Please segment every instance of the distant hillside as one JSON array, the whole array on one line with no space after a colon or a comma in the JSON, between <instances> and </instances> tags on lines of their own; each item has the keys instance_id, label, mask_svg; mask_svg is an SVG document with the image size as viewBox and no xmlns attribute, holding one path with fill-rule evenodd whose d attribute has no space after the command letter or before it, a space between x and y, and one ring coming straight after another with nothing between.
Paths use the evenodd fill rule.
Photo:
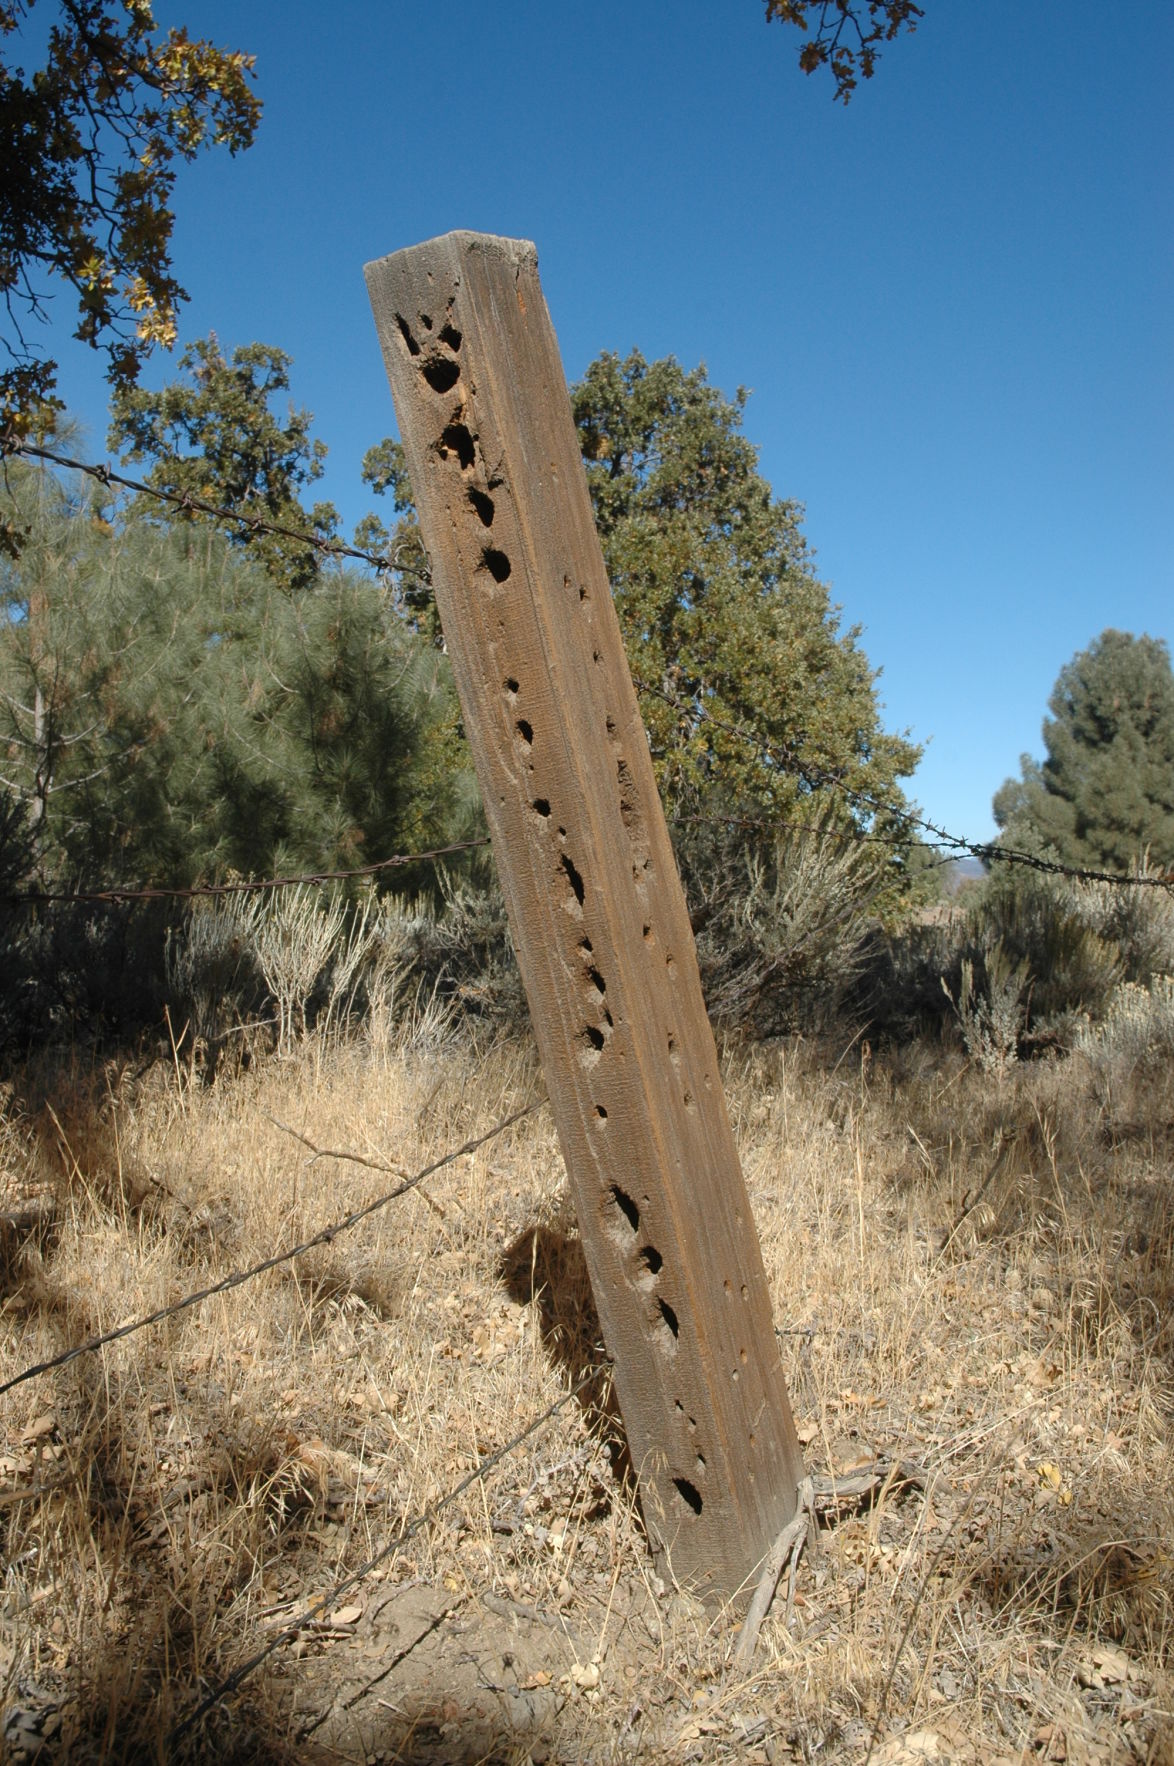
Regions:
<instances>
[{"instance_id":1,"label":"distant hillside","mask_svg":"<svg viewBox=\"0 0 1174 1766\"><path fill-rule=\"evenodd\" d=\"M979 859L967 857L953 861L943 868L943 892L949 896L956 896L966 885L982 880L987 874L987 868Z\"/></svg>"}]
</instances>

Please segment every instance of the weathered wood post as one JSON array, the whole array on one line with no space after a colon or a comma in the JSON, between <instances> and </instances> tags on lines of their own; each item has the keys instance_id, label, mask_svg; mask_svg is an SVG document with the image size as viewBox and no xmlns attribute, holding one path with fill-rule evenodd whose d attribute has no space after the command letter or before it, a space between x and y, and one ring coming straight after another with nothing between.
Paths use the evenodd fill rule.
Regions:
<instances>
[{"instance_id":1,"label":"weathered wood post","mask_svg":"<svg viewBox=\"0 0 1174 1766\"><path fill-rule=\"evenodd\" d=\"M653 1549L675 1577L708 1597L736 1596L794 1512L803 1468L779 1359L762 1257L719 1081L715 1045L702 1000L694 944L602 559L556 340L529 243L458 231L370 264L365 271L435 587L600 1318Z\"/></svg>"}]
</instances>

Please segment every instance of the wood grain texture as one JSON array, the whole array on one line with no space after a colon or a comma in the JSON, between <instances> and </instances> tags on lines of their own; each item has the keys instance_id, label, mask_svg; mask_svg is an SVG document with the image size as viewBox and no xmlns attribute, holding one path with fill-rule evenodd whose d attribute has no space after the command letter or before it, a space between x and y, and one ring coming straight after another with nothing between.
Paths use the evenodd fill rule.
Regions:
<instances>
[{"instance_id":1,"label":"wood grain texture","mask_svg":"<svg viewBox=\"0 0 1174 1766\"><path fill-rule=\"evenodd\" d=\"M366 275L457 685L616 1387L652 1547L674 1576L707 1597L737 1597L794 1511L803 1467L783 1380L761 1252L727 1115L686 911L594 524L559 353L530 243L456 232L368 265Z\"/></svg>"}]
</instances>

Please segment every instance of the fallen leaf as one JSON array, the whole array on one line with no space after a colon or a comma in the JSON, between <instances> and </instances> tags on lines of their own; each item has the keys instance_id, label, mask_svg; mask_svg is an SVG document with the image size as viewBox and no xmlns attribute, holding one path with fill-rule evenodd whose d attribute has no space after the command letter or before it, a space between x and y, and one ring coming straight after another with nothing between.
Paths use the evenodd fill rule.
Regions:
<instances>
[{"instance_id":1,"label":"fallen leaf","mask_svg":"<svg viewBox=\"0 0 1174 1766\"><path fill-rule=\"evenodd\" d=\"M926 1729L891 1738L873 1755L877 1766L920 1766L924 1763L939 1763L954 1759L955 1755L943 1736L935 1729Z\"/></svg>"},{"instance_id":2,"label":"fallen leaf","mask_svg":"<svg viewBox=\"0 0 1174 1766\"><path fill-rule=\"evenodd\" d=\"M361 1605L347 1605L337 1609L330 1615L328 1621L331 1625L339 1627L354 1625L362 1615L363 1609Z\"/></svg>"},{"instance_id":3,"label":"fallen leaf","mask_svg":"<svg viewBox=\"0 0 1174 1766\"><path fill-rule=\"evenodd\" d=\"M981 1752L964 1725L949 1718L943 1718L926 1728L891 1737L873 1757L875 1766L963 1766L977 1766L980 1759L983 1766L1003 1766L1007 1756Z\"/></svg>"},{"instance_id":4,"label":"fallen leaf","mask_svg":"<svg viewBox=\"0 0 1174 1766\"><path fill-rule=\"evenodd\" d=\"M1071 1488L1066 1484L1059 1467L1050 1462L1042 1462L1036 1467L1041 1486L1054 1492L1060 1505L1069 1506L1073 1499Z\"/></svg>"},{"instance_id":5,"label":"fallen leaf","mask_svg":"<svg viewBox=\"0 0 1174 1766\"><path fill-rule=\"evenodd\" d=\"M1108 1686L1126 1684L1129 1679L1138 1677L1138 1669L1121 1650L1107 1646L1093 1649L1078 1666L1076 1672L1078 1681L1083 1687L1098 1690Z\"/></svg>"}]
</instances>

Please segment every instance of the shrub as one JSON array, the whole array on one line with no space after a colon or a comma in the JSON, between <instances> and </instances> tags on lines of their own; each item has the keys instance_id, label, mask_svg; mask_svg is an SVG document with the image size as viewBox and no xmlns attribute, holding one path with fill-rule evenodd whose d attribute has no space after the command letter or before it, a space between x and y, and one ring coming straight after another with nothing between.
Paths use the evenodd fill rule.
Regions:
<instances>
[{"instance_id":1,"label":"shrub","mask_svg":"<svg viewBox=\"0 0 1174 1766\"><path fill-rule=\"evenodd\" d=\"M97 903L67 901L9 908L0 925L0 959L4 967L5 985L0 991L0 1047L26 1049L39 1042L136 1038L145 1026L160 1023L166 994L164 948L168 924L167 905L159 902Z\"/></svg>"},{"instance_id":2,"label":"shrub","mask_svg":"<svg viewBox=\"0 0 1174 1766\"><path fill-rule=\"evenodd\" d=\"M1070 1035L1079 1015L1102 1016L1126 970L1123 955L1087 887L1037 872L1006 868L993 874L980 898L972 920L972 930L984 950L999 949L1012 966L1023 970L1031 985L1024 1022L1034 1029Z\"/></svg>"},{"instance_id":3,"label":"shrub","mask_svg":"<svg viewBox=\"0 0 1174 1766\"><path fill-rule=\"evenodd\" d=\"M702 985L710 1017L718 1027L762 1036L824 1028L838 1016L860 976L876 934L878 898L888 882L875 850L835 831L826 819L782 833L770 847L746 843L736 824L706 823L676 830L677 852L696 938Z\"/></svg>"},{"instance_id":4,"label":"shrub","mask_svg":"<svg viewBox=\"0 0 1174 1766\"><path fill-rule=\"evenodd\" d=\"M1086 1023L1077 1034L1077 1047L1087 1064L1111 1139L1138 1135L1151 1146L1174 1131L1174 975L1155 976L1148 987L1131 981L1120 986L1102 1023Z\"/></svg>"},{"instance_id":5,"label":"shrub","mask_svg":"<svg viewBox=\"0 0 1174 1766\"><path fill-rule=\"evenodd\" d=\"M193 1060L203 1050L208 1078L214 1076L228 1035L250 1017L258 1015L264 1006L264 988L256 960L253 931L260 898L239 895L192 902L182 922L168 930L165 951L167 998L173 1037L179 1047L186 1042Z\"/></svg>"},{"instance_id":6,"label":"shrub","mask_svg":"<svg viewBox=\"0 0 1174 1766\"><path fill-rule=\"evenodd\" d=\"M1153 977L1149 987L1130 981L1118 988L1103 1023L1085 1025L1077 1036L1077 1046L1096 1066L1124 1068L1130 1073L1136 1070L1152 1070L1174 1061L1174 974Z\"/></svg>"},{"instance_id":7,"label":"shrub","mask_svg":"<svg viewBox=\"0 0 1174 1766\"><path fill-rule=\"evenodd\" d=\"M987 1073L1002 1074L1018 1059L1019 1042L1026 1023L1029 977L1025 963L1014 964L1000 942L984 952L984 987L975 988L975 963L969 956L961 959L958 992L953 994L943 976L942 989L955 1011L969 1056Z\"/></svg>"},{"instance_id":8,"label":"shrub","mask_svg":"<svg viewBox=\"0 0 1174 1766\"><path fill-rule=\"evenodd\" d=\"M1150 886L1123 887L1106 883L1067 883L1064 888L1076 911L1099 937L1117 947L1125 980L1147 987L1155 976L1174 974L1174 891ZM1138 879L1154 878L1157 874L1145 860L1137 869Z\"/></svg>"}]
</instances>

